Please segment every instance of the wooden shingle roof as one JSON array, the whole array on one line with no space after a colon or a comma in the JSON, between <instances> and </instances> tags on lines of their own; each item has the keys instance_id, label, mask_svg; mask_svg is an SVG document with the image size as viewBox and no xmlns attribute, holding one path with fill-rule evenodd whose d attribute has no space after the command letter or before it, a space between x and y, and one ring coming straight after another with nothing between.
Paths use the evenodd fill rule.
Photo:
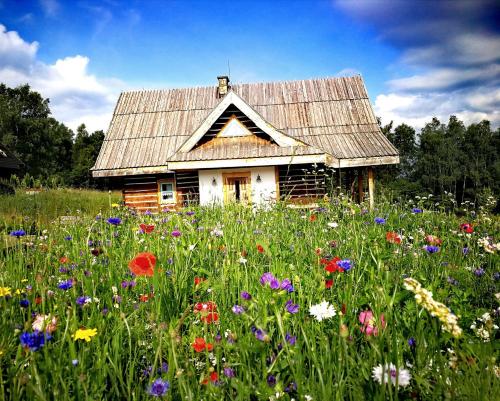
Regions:
<instances>
[{"instance_id":1,"label":"wooden shingle roof","mask_svg":"<svg viewBox=\"0 0 500 401\"><path fill-rule=\"evenodd\" d=\"M349 77L232 85L231 90L240 97L271 125L284 134L309 145L298 151L307 154L315 153L318 149L338 161L350 161L351 165L383 164L397 162L398 152L381 132L371 106L362 77ZM111 123L93 171L95 176L128 174L127 171L146 169L153 172L155 165L167 169L168 161L202 159L211 155L203 155L198 148L195 156L179 155L178 150L204 121L221 100L217 95L217 86L193 88L123 92L117 103ZM273 149L259 150L254 146L248 150L258 155L253 157L273 157ZM299 147L288 149L275 147L275 155L296 154ZM224 157L234 158L226 146ZM233 147L241 155L241 146ZM217 151L221 154L223 148L219 147ZM211 149L210 154L215 155L215 150Z\"/></svg>"}]
</instances>

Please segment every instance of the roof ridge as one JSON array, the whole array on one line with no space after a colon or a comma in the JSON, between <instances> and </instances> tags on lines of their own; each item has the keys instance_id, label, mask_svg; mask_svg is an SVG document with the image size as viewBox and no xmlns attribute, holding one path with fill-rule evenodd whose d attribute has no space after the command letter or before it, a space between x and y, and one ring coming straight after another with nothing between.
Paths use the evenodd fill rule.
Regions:
<instances>
[{"instance_id":1,"label":"roof ridge","mask_svg":"<svg viewBox=\"0 0 500 401\"><path fill-rule=\"evenodd\" d=\"M249 85L276 84L294 83L303 82L319 81L336 80L344 80L350 78L354 78L361 77L362 79L362 74L355 74L351 76L336 77L334 76L321 77L302 79L279 80L275 81L263 81L249 82L235 83L232 87L236 86ZM216 84L212 85L203 85L182 87L160 88L135 89L122 91L121 94L137 93L142 92L167 91L181 90L198 89L213 89L218 88Z\"/></svg>"}]
</instances>

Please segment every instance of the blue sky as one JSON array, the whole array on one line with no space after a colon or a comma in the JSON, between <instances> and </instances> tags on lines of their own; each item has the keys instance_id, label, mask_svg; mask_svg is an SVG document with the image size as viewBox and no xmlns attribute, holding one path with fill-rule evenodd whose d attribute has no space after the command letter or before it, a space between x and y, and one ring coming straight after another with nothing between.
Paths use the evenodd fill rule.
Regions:
<instances>
[{"instance_id":1,"label":"blue sky","mask_svg":"<svg viewBox=\"0 0 500 401\"><path fill-rule=\"evenodd\" d=\"M405 121L418 128L435 115L445 120L451 114L456 114L468 123L487 118L500 125L500 35L498 25L498 5L489 1L446 1L437 3L428 1L312 1L237 1L75 1L49 0L20 1L0 0L0 81L12 85L28 82L50 100L53 114L72 128L83 122L91 129L106 129L119 92L127 89L215 85L217 75L227 73L229 61L232 82L250 82L347 75L362 73L377 115L386 123L393 119L396 123Z\"/></svg>"}]
</instances>

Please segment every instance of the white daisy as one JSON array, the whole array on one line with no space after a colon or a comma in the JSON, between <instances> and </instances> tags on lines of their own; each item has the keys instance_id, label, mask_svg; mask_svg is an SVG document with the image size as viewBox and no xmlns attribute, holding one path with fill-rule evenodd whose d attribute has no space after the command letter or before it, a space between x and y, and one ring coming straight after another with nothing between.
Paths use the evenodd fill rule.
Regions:
<instances>
[{"instance_id":1,"label":"white daisy","mask_svg":"<svg viewBox=\"0 0 500 401\"><path fill-rule=\"evenodd\" d=\"M310 314L316 318L319 321L330 318L336 315L336 311L334 307L324 300L324 301L318 304L311 306L309 309Z\"/></svg>"},{"instance_id":2,"label":"white daisy","mask_svg":"<svg viewBox=\"0 0 500 401\"><path fill-rule=\"evenodd\" d=\"M402 367L398 369L394 364L390 363L391 364L379 365L373 368L372 375L375 381L381 384L385 384L391 382L395 386L397 382L397 386L405 387L410 384L411 376L410 372Z\"/></svg>"}]
</instances>

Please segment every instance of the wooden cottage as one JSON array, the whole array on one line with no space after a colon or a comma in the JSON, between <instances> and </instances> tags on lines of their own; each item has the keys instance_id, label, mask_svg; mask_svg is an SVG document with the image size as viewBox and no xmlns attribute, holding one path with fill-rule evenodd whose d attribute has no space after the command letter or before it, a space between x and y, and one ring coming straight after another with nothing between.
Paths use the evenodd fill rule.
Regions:
<instances>
[{"instance_id":1,"label":"wooden cottage","mask_svg":"<svg viewBox=\"0 0 500 401\"><path fill-rule=\"evenodd\" d=\"M0 144L0 178L8 178L14 174L18 174L23 164L12 152L7 149L4 145Z\"/></svg>"},{"instance_id":2,"label":"wooden cottage","mask_svg":"<svg viewBox=\"0 0 500 401\"><path fill-rule=\"evenodd\" d=\"M215 203L240 202L260 204L278 199L287 199L306 202L314 198L321 197L342 185L362 196L367 185L373 202L373 166L399 163L398 151L381 132L370 103L364 83L361 76L230 85L228 77L220 76L217 86L177 89L124 92L120 95L107 134L92 172L94 177L110 177L121 182L125 204L140 211L157 211L166 208L194 203L205 205Z\"/></svg>"}]
</instances>

